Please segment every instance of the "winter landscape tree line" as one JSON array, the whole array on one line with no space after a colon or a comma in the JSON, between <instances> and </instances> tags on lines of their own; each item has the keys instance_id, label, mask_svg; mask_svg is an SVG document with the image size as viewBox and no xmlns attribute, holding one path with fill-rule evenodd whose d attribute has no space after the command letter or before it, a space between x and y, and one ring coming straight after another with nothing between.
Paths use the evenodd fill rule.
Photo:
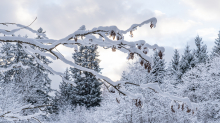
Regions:
<instances>
[{"instance_id":1,"label":"winter landscape tree line","mask_svg":"<svg viewBox=\"0 0 220 123\"><path fill-rule=\"evenodd\" d=\"M63 60L62 56L49 48L43 43L49 43L53 42L47 38L42 28L40 28L36 31L37 37L29 43L27 35L23 37L18 36L14 39L16 30L8 31L1 30L1 56L0 66L1 70L0 77L0 108L0 122L55 122L70 123L74 122L79 123L94 123L98 122L102 123L106 122L119 123L167 123L216 122L220 122L220 86L219 82L220 74L219 64L220 46L220 31L215 41L215 45L210 55L208 56L207 47L203 42L201 37L196 36L195 41L196 49L190 49L189 45L186 46L184 54L180 55L177 49L174 50L174 54L170 63L166 63L163 57L164 53L163 48L153 45L146 44L142 41L138 41L133 44L129 42L125 42L122 35L122 31L113 26L107 29L103 28L94 29L86 33L93 33L87 36L85 32L85 26L83 26L77 31L82 31L78 37L71 36L62 40L64 46L75 48L75 52L71 55L76 67L71 67L61 74L48 67L54 56ZM127 69L122 73L120 81L113 83L107 78L100 76L102 68L99 67L99 62L97 50L99 46L104 46L107 48L112 48L112 51L119 50L124 52L128 51L128 59L135 59L129 64ZM51 80L47 75L54 74L61 75L63 79L58 90L51 89ZM138 25L132 25L130 29L124 32L130 32L131 36ZM149 49L153 49L154 54L149 57L145 57ZM156 25L154 18L149 21L144 22L151 23L150 28ZM94 34L102 35L98 38L94 37ZM50 95L51 92L55 92L55 96ZM22 27L32 31L29 27ZM49 51L53 56L48 56ZM118 41L112 42L115 38Z\"/></svg>"}]
</instances>

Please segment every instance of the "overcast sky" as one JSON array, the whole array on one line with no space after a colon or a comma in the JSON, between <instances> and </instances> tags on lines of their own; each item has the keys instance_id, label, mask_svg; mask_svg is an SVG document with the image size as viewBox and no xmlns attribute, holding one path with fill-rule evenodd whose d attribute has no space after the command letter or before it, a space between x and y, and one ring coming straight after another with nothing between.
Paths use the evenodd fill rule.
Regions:
<instances>
[{"instance_id":1,"label":"overcast sky","mask_svg":"<svg viewBox=\"0 0 220 123\"><path fill-rule=\"evenodd\" d=\"M60 39L77 30L80 26L85 25L87 30L95 27L116 25L121 29L126 29L135 23L140 23L152 17L156 17L158 20L157 27L152 29L147 25L143 26L134 32L134 38L125 37L129 41L140 40L144 40L151 44L157 44L165 47L165 58L167 63L171 60L174 49L179 49L181 56L186 45L189 44L191 49L195 48L194 39L198 34L203 39L204 45L206 43L209 53L214 45L214 41L217 37L218 32L220 29L220 0L0 0L0 22L10 22L28 25L37 17L37 20L30 26L34 29L41 27L45 30L48 37L52 39ZM102 74L107 76L113 80L119 80L123 70L126 70L127 63L126 59L127 55L118 51L113 52L99 48L100 53L99 53L101 61L100 64L103 69ZM63 73L68 66L59 61L56 61L50 66ZM69 59L72 57L73 49L70 49L62 47L58 47L58 49L63 55ZM52 86L53 88L57 88L61 79L56 76L50 76L53 81Z\"/></svg>"}]
</instances>

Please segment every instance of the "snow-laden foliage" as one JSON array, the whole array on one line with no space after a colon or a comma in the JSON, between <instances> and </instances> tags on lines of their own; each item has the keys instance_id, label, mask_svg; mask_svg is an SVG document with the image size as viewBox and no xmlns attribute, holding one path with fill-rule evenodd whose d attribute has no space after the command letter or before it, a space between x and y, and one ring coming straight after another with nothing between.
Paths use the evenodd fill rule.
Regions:
<instances>
[{"instance_id":1,"label":"snow-laden foliage","mask_svg":"<svg viewBox=\"0 0 220 123\"><path fill-rule=\"evenodd\" d=\"M68 83L63 81L63 82L60 83L59 88L60 90L55 93L56 96L54 97L53 101L52 112L57 114L63 110L66 110L67 107L72 109L73 107L71 106L75 106L75 100L74 96L75 92L75 87L72 85ZM71 81L71 77L68 67L64 73L65 76L63 77L67 80Z\"/></svg>"},{"instance_id":2,"label":"snow-laden foliage","mask_svg":"<svg viewBox=\"0 0 220 123\"><path fill-rule=\"evenodd\" d=\"M197 115L198 119L204 122L209 122L220 121L220 83L219 85L220 77L220 63L219 65L220 58L214 58L210 63L202 64L199 65L186 73L183 77L183 83L184 83L181 88L182 95L189 97L189 99L193 102L197 103L199 106Z\"/></svg>"},{"instance_id":3,"label":"snow-laden foliage","mask_svg":"<svg viewBox=\"0 0 220 123\"><path fill-rule=\"evenodd\" d=\"M0 84L0 90L4 92L6 91L8 93L2 93L3 98L5 98L4 104L10 105L8 106L5 106L3 110L7 110L10 111L9 109L14 107L10 104L15 101L19 106L31 104L35 106L38 106L47 105L50 103L50 99L49 92L51 91L50 84L51 81L48 76L49 71L42 66L36 62L35 62L33 57L29 55L23 50L22 45L23 44L17 43L6 43L2 45L1 54L1 58L0 66L3 71L2 72L2 76L3 74L2 80ZM39 108L31 108L33 109L28 109L24 110L19 114L22 116L31 115L39 112ZM37 54L36 53L36 57L45 64L47 64L52 63L44 56ZM8 96L9 96L13 99L11 100L7 100ZM32 46L32 48L36 49L38 48L36 48ZM19 119L14 118L18 121ZM11 90L10 92L6 90ZM39 38L41 37L36 37Z\"/></svg>"},{"instance_id":4,"label":"snow-laden foliage","mask_svg":"<svg viewBox=\"0 0 220 123\"><path fill-rule=\"evenodd\" d=\"M196 62L197 63L205 63L206 62L208 58L207 51L207 46L205 45L203 45L202 38L201 39L198 35L195 39L196 49L194 50L194 54Z\"/></svg>"},{"instance_id":5,"label":"snow-laden foliage","mask_svg":"<svg viewBox=\"0 0 220 123\"><path fill-rule=\"evenodd\" d=\"M173 75L177 75L179 69L179 65L180 59L179 61L180 58L179 53L177 49L176 50L175 48L174 53L171 63L172 67L171 65L172 73Z\"/></svg>"},{"instance_id":6,"label":"snow-laden foliage","mask_svg":"<svg viewBox=\"0 0 220 123\"><path fill-rule=\"evenodd\" d=\"M79 69L74 68L70 68L71 74L73 79L76 84L75 88L74 89L74 95L72 95L74 100L72 101L73 105L86 106L87 108L92 107L99 106L101 101L101 91L100 89L101 81L97 79L94 75L88 72L79 70ZM75 64L79 65L83 67L91 69L99 73L100 71L101 73L101 69L99 66L99 59L97 59L98 55L97 49L99 48L95 45L90 45L92 46L81 46L79 47L79 51L73 54L73 58L75 62Z\"/></svg>"},{"instance_id":7,"label":"snow-laden foliage","mask_svg":"<svg viewBox=\"0 0 220 123\"><path fill-rule=\"evenodd\" d=\"M184 53L181 58L179 66L178 77L180 79L181 79L183 74L185 73L191 68L195 66L196 62L195 57L194 59L193 52L192 54L190 48L189 50L189 45L187 45L185 49Z\"/></svg>"},{"instance_id":8,"label":"snow-laden foliage","mask_svg":"<svg viewBox=\"0 0 220 123\"><path fill-rule=\"evenodd\" d=\"M181 79L179 78L180 74L179 76L180 72L179 73L180 64L180 57L179 53L177 49L175 49L174 52L174 54L171 61L168 65L167 69L166 70L166 76L164 77L168 78L166 77L170 78L174 78L175 80L172 84L176 85L180 83Z\"/></svg>"},{"instance_id":9,"label":"snow-laden foliage","mask_svg":"<svg viewBox=\"0 0 220 123\"><path fill-rule=\"evenodd\" d=\"M218 38L215 39L215 45L212 52L212 56L220 56L220 32L219 30Z\"/></svg>"},{"instance_id":10,"label":"snow-laden foliage","mask_svg":"<svg viewBox=\"0 0 220 123\"><path fill-rule=\"evenodd\" d=\"M161 84L163 83L163 81L165 74L165 60L161 58L163 57L159 55L161 54L159 53L161 52L155 51L153 57L153 59L154 65L152 66L151 75L152 73L151 78L152 79L151 82L155 82Z\"/></svg>"},{"instance_id":11,"label":"snow-laden foliage","mask_svg":"<svg viewBox=\"0 0 220 123\"><path fill-rule=\"evenodd\" d=\"M137 86L127 85L125 87L126 90L133 93L138 93L142 95L143 99L138 98L136 99L132 99L124 96L120 94L116 91L110 91L112 90L103 85L102 95L103 99L99 107L92 108L88 109L86 107L82 107L78 106L72 110L69 109L59 114L59 118L54 119L60 119L54 122L58 122L69 123L73 121L79 122L94 123L146 123L150 122L155 123L168 123L173 122L178 123L189 122L193 122L197 120L195 116L196 112L192 116L192 111L188 111L191 109L184 103L175 101L171 101L168 97L164 97L160 95L160 93L155 92L155 90L147 88L148 89L143 89ZM149 82L148 79L151 75L150 73L139 64L139 61L134 63L130 64L128 69L125 73L123 71L122 80L129 80L133 82L133 84L146 84ZM162 83L161 88L166 92L170 93L174 88L170 87L169 89L165 86L169 83ZM164 81L167 82L169 81Z\"/></svg>"}]
</instances>

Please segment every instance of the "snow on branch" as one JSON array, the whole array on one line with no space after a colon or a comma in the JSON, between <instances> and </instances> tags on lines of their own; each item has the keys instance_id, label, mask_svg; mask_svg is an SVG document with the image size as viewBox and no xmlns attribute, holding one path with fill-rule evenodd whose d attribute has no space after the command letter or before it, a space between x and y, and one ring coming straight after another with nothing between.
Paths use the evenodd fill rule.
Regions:
<instances>
[{"instance_id":1,"label":"snow on branch","mask_svg":"<svg viewBox=\"0 0 220 123\"><path fill-rule=\"evenodd\" d=\"M0 112L0 117L1 117L9 121L20 120L28 120L32 118L38 121L40 121L35 118L35 117L40 115L44 115L45 113L40 110L39 112L31 115L24 116L20 115L20 112L23 110L38 108L47 106L51 106L51 105L35 106L34 106L30 104L27 105L23 106L10 111L8 111Z\"/></svg>"},{"instance_id":2,"label":"snow on branch","mask_svg":"<svg viewBox=\"0 0 220 123\"><path fill-rule=\"evenodd\" d=\"M29 66L25 66L20 62L16 64L14 64L6 68L0 68L0 71L7 71L12 69L16 67L21 67L25 69L29 68L27 67Z\"/></svg>"},{"instance_id":3,"label":"snow on branch","mask_svg":"<svg viewBox=\"0 0 220 123\"><path fill-rule=\"evenodd\" d=\"M71 84L74 86L76 86L76 84L74 82L67 80L64 78L64 74L60 72L58 72L54 70L50 67L47 65L46 65L39 60L36 55L37 54L33 54L38 51L34 51L37 49L32 49L30 46L26 45L22 45L23 50L28 54L35 58L35 61L51 72L56 75L58 75L62 77L63 81ZM34 52L34 53L29 52L27 49L28 49ZM43 53L42 51L41 54Z\"/></svg>"},{"instance_id":4,"label":"snow on branch","mask_svg":"<svg viewBox=\"0 0 220 123\"><path fill-rule=\"evenodd\" d=\"M61 76L63 80L67 82L63 76L63 73L54 70L48 66L44 64L36 57L36 53L42 55L49 57L53 59L59 59L63 62L70 65L75 68L84 71L91 73L97 78L102 80L113 86L116 90L116 86L121 82L114 83L111 79L96 72L90 69L79 66L63 57L60 53L53 51L57 46L62 45L69 47L73 47L77 51L77 45L98 45L98 46L111 48L115 50L119 50L128 54L128 59L133 59L135 53L142 58L142 62L147 70L153 63L151 59L147 54L149 51L149 49L158 50L164 53L164 48L157 45L151 45L147 43L143 40L130 42L125 40L123 35L129 32L133 36L132 32L136 30L137 28L142 26L142 25L150 23L150 27L156 27L157 19L153 17L153 18L147 20L139 24L134 24L126 30L121 30L114 26L110 26L94 28L90 30L86 30L86 27L83 25L77 30L73 33L61 39L57 40L52 39L48 39L44 33L40 33L29 27L19 24L13 24L21 28L8 31L1 29L0 32L7 36L0 36L0 42L17 42L21 44L25 52L34 57L36 61L44 67L49 70L53 73ZM43 37L43 39L38 39L16 36L15 33L22 29L25 29ZM28 44L40 48L48 53L43 52L40 50L31 48ZM126 94L118 89L118 91L124 95ZM95 35L99 35L98 39ZM72 81L68 83L74 84Z\"/></svg>"},{"instance_id":5,"label":"snow on branch","mask_svg":"<svg viewBox=\"0 0 220 123\"><path fill-rule=\"evenodd\" d=\"M151 89L155 92L160 94L158 95L162 95L161 96L169 98L171 100L180 102L184 103L190 108L196 110L194 109L198 108L196 103L192 103L188 97L180 97L174 96L166 92L162 92L158 84L159 83L150 83L146 84L141 84L140 87L144 89L147 88Z\"/></svg>"}]
</instances>

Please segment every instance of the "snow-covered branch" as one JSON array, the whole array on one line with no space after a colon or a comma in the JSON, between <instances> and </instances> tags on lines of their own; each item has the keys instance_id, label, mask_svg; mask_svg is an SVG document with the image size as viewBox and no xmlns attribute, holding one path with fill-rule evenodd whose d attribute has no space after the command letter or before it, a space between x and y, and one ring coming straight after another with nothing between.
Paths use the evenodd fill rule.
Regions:
<instances>
[{"instance_id":1,"label":"snow-covered branch","mask_svg":"<svg viewBox=\"0 0 220 123\"><path fill-rule=\"evenodd\" d=\"M12 69L16 67L21 67L25 69L29 68L27 67L29 66L25 66L20 62L16 64L14 64L6 68L0 68L0 71L7 71Z\"/></svg>"},{"instance_id":2,"label":"snow-covered branch","mask_svg":"<svg viewBox=\"0 0 220 123\"><path fill-rule=\"evenodd\" d=\"M21 120L28 120L32 118L35 118L33 119L38 120L34 117L45 114L45 112L44 114L41 110L37 113L33 113L35 114L25 116L21 116L19 113L23 110L38 108L44 107L47 106L52 106L50 105L34 106L30 104L28 105L27 105L14 109L14 110L2 112L0 113L0 117L1 117L8 120L8 121Z\"/></svg>"},{"instance_id":3,"label":"snow-covered branch","mask_svg":"<svg viewBox=\"0 0 220 123\"><path fill-rule=\"evenodd\" d=\"M77 51L77 45L94 45L92 44L98 45L102 47L107 47L111 48L115 50L117 49L123 52L128 53L128 59L133 59L135 53L139 56L144 60L144 64L153 64L151 58L147 56L147 52L151 49L157 49L164 52L164 48L157 45L151 45L147 43L143 40L131 42L125 40L123 35L129 32L133 37L133 33L137 28L142 26L142 25L150 23L150 27L156 27L157 20L155 17L145 21L139 24L134 24L126 30L121 30L114 26L102 27L94 28L90 30L86 30L84 25L77 30L73 33L59 40L49 39L46 37L45 33L40 33L36 31L29 27L19 24L13 24L20 28L9 31L2 29L1 28L0 32L6 36L1 36L0 39L1 42L16 42L20 43L25 51L30 55L34 57L36 61L54 74L62 76L63 80L67 82L63 76L63 73L54 70L48 66L40 62L40 60L36 57L36 53L45 56L49 57L53 59L59 59L63 62L70 65L75 68L85 71L89 72L96 76L96 78L101 79L105 81L109 84L116 88L115 86L119 84L119 82L115 83L110 79L92 70L77 65L73 62L66 59L59 53L52 50L58 46L58 45L62 45L75 48ZM14 34L22 29L24 29L43 37L43 39L26 38L26 37L17 36ZM34 49L27 45L31 45L41 49L48 52L48 53L43 52L37 49ZM98 38L94 35L99 35L99 38ZM73 82L68 82L73 84ZM122 91L121 93L125 95ZM113 40L117 39L117 41Z\"/></svg>"},{"instance_id":4,"label":"snow-covered branch","mask_svg":"<svg viewBox=\"0 0 220 123\"><path fill-rule=\"evenodd\" d=\"M161 91L160 87L159 87L158 83L149 83L147 84L141 84L140 87L144 89L147 88L151 89L155 92L160 94L158 95L162 95L161 96L169 98L170 100L177 101L183 103L184 103L190 108L196 110L194 109L198 108L196 104L197 103L192 103L188 97L182 97L174 96L166 92Z\"/></svg>"}]
</instances>

